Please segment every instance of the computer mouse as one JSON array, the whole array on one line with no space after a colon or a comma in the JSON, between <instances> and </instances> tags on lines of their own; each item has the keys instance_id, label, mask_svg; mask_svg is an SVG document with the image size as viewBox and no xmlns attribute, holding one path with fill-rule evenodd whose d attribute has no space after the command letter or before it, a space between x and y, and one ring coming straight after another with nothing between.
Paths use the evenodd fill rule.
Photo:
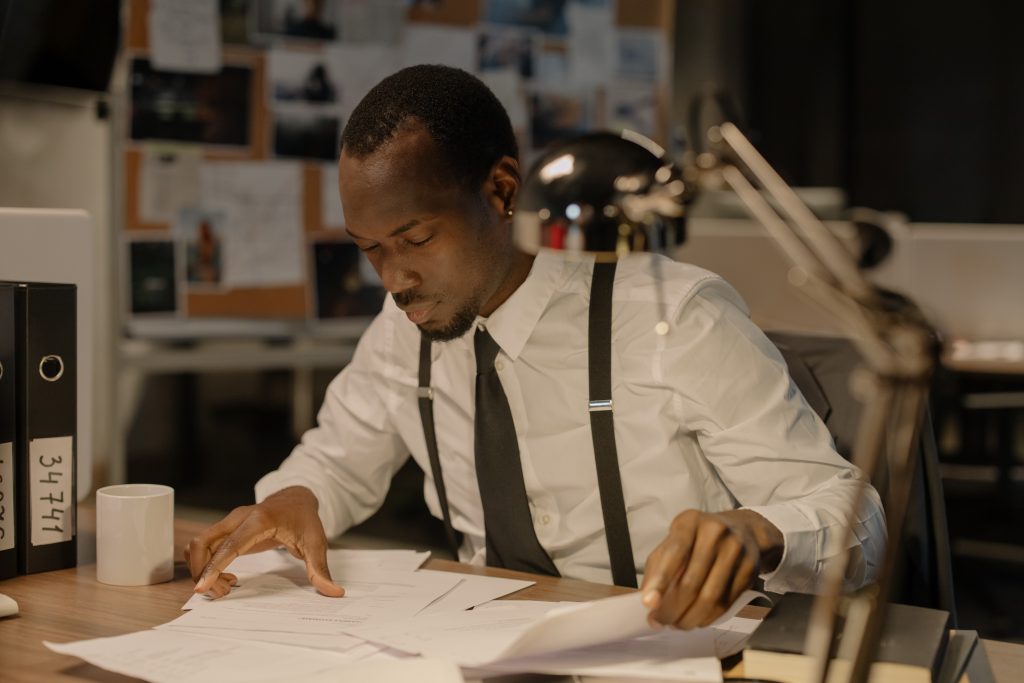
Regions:
<instances>
[{"instance_id":1,"label":"computer mouse","mask_svg":"<svg viewBox=\"0 0 1024 683\"><path fill-rule=\"evenodd\" d=\"M18 613L19 609L18 603L12 598L4 594L0 593L0 617L5 617L15 615Z\"/></svg>"}]
</instances>

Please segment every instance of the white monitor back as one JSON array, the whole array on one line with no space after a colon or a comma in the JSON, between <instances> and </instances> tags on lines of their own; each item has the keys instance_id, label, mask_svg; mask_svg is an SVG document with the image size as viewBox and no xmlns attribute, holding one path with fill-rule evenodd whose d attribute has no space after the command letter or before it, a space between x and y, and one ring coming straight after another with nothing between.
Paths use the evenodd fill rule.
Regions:
<instances>
[{"instance_id":1,"label":"white monitor back","mask_svg":"<svg viewBox=\"0 0 1024 683\"><path fill-rule=\"evenodd\" d=\"M0 280L39 282L72 283L77 285L77 351L78 355L77 424L78 447L77 486L79 501L89 495L92 487L93 437L92 431L93 369L95 334L93 322L97 294L95 284L93 231L89 213L78 210L22 209L0 208Z\"/></svg>"}]
</instances>

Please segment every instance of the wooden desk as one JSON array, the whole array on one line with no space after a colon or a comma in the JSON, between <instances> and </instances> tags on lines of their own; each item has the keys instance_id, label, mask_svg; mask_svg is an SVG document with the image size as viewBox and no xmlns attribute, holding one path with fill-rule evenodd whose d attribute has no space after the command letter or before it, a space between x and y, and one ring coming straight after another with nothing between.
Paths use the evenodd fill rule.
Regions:
<instances>
[{"instance_id":1,"label":"wooden desk","mask_svg":"<svg viewBox=\"0 0 1024 683\"><path fill-rule=\"evenodd\" d=\"M5 683L68 683L86 681L124 682L136 680L89 665L76 658L51 652L42 645L43 639L59 642L118 635L150 628L180 616L180 607L190 595L193 584L182 562L177 562L173 582L143 587L118 587L101 584L96 580L92 509L80 508L79 567L71 569L19 577L0 582L0 591L19 601L20 615L0 620L0 669ZM427 568L483 575L533 579L536 585L516 593L512 599L551 600L590 600L625 593L629 589L574 580L534 576L511 571L468 566L449 561L432 559L426 564ZM1024 667L1024 646L983 640L998 683L1013 682ZM181 557L184 545L204 527L201 523L177 521L175 531L176 557ZM742 675L742 664L728 671L727 675Z\"/></svg>"}]
</instances>

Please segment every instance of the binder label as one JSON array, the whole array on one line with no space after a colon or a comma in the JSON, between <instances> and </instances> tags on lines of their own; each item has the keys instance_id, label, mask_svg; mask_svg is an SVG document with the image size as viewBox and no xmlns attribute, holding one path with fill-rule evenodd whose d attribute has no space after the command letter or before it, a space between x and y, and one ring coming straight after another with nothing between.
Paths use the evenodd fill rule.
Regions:
<instances>
[{"instance_id":1,"label":"binder label","mask_svg":"<svg viewBox=\"0 0 1024 683\"><path fill-rule=\"evenodd\" d=\"M74 536L75 527L74 510L75 502L72 497L73 436L32 439L29 445L29 458L30 476L31 542L33 546L47 545L71 540Z\"/></svg>"},{"instance_id":2,"label":"binder label","mask_svg":"<svg viewBox=\"0 0 1024 683\"><path fill-rule=\"evenodd\" d=\"M13 443L0 443L0 551L10 550L14 547L15 539L14 522L15 524L13 465Z\"/></svg>"}]
</instances>

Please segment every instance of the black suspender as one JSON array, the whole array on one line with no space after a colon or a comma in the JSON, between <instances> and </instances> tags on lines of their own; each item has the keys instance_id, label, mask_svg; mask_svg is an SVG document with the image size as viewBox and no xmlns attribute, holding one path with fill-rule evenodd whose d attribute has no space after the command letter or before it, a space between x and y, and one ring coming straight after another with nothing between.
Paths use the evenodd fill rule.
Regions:
<instances>
[{"instance_id":1,"label":"black suspender","mask_svg":"<svg viewBox=\"0 0 1024 683\"><path fill-rule=\"evenodd\" d=\"M451 523L450 512L438 452L433 413L433 393L430 386L431 370L431 342L426 336L422 336L420 348L418 400L422 424L432 473L441 509L448 542L454 559L459 560L458 548L461 544L461 539Z\"/></svg>"},{"instance_id":2,"label":"black suspender","mask_svg":"<svg viewBox=\"0 0 1024 683\"><path fill-rule=\"evenodd\" d=\"M612 359L611 346L612 295L616 262L595 264L591 292L589 315L589 407L600 497L614 584L637 588L636 575L615 443L611 378Z\"/></svg>"},{"instance_id":3,"label":"black suspender","mask_svg":"<svg viewBox=\"0 0 1024 683\"><path fill-rule=\"evenodd\" d=\"M616 585L637 587L635 569L615 443L611 391L611 317L615 262L595 264L591 293L589 320L589 406L600 497L613 580ZM448 540L454 556L458 558L459 535L452 526L437 448L430 383L431 365L431 341L422 335L420 349L418 400L428 454Z\"/></svg>"}]
</instances>

